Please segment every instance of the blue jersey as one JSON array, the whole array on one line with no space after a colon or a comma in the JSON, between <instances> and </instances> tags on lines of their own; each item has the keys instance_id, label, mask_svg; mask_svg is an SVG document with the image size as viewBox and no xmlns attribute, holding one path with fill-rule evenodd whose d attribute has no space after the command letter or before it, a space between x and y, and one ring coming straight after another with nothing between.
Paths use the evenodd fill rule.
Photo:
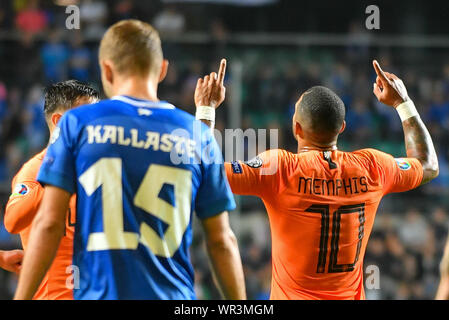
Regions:
<instances>
[{"instance_id":1,"label":"blue jersey","mask_svg":"<svg viewBox=\"0 0 449 320\"><path fill-rule=\"evenodd\" d=\"M77 195L77 219L75 231L73 264L79 268L80 288L73 291L75 299L180 299L195 299L193 269L190 262L189 249L192 239L192 225L193 211L201 219L207 219L223 212L235 209L235 203L224 170L222 154L209 128L187 113L167 103L145 101L123 96L119 96L99 103L74 109L64 115L54 133L38 177L39 182L61 188Z\"/></svg>"}]
</instances>

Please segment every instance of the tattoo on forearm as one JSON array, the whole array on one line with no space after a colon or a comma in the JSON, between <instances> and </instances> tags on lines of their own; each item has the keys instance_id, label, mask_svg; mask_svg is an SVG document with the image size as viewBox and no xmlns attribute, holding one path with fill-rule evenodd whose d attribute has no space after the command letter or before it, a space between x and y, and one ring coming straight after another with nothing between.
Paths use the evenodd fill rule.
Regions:
<instances>
[{"instance_id":1,"label":"tattoo on forearm","mask_svg":"<svg viewBox=\"0 0 449 320\"><path fill-rule=\"evenodd\" d=\"M420 117L413 117L403 122L403 126L405 137L405 141L407 153L407 156L411 158L415 158L419 160L423 166L424 171L423 184L427 183L434 179L438 174L438 160L431 137L425 125Z\"/></svg>"}]
</instances>

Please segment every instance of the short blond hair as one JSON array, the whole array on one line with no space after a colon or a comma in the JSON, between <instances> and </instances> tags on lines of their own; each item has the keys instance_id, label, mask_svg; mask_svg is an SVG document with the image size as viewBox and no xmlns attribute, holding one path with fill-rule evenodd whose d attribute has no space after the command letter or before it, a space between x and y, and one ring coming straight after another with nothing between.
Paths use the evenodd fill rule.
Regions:
<instances>
[{"instance_id":1,"label":"short blond hair","mask_svg":"<svg viewBox=\"0 0 449 320\"><path fill-rule=\"evenodd\" d=\"M130 19L121 21L110 27L105 34L100 44L99 55L100 60L109 60L112 62L119 73L127 76L132 75L147 76L158 71L162 63L163 55L160 38L157 30L147 23L137 20Z\"/></svg>"}]
</instances>

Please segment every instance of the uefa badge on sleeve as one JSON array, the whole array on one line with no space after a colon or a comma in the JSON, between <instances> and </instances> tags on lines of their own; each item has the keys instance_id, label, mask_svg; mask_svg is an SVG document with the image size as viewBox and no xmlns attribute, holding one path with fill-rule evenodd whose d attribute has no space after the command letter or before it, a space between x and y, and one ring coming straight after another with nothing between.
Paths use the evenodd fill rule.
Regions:
<instances>
[{"instance_id":1,"label":"uefa badge on sleeve","mask_svg":"<svg viewBox=\"0 0 449 320\"><path fill-rule=\"evenodd\" d=\"M409 161L405 159L395 159L396 162L399 168L400 169L404 171L410 170L411 169L411 165Z\"/></svg>"},{"instance_id":2,"label":"uefa badge on sleeve","mask_svg":"<svg viewBox=\"0 0 449 320\"><path fill-rule=\"evenodd\" d=\"M19 196L23 196L27 195L29 191L29 187L26 184L20 183L16 185L11 196L12 197Z\"/></svg>"},{"instance_id":3,"label":"uefa badge on sleeve","mask_svg":"<svg viewBox=\"0 0 449 320\"><path fill-rule=\"evenodd\" d=\"M257 157L249 161L245 162L246 165L254 169L258 169L262 167L263 165L263 160L259 157Z\"/></svg>"}]
</instances>

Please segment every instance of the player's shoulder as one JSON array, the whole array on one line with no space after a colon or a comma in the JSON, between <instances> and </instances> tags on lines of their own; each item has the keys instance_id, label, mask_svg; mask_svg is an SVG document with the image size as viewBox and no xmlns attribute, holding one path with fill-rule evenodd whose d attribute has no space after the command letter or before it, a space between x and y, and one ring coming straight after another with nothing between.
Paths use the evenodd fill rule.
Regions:
<instances>
[{"instance_id":1,"label":"player's shoulder","mask_svg":"<svg viewBox=\"0 0 449 320\"><path fill-rule=\"evenodd\" d=\"M126 96L117 96L110 99L103 100L96 103L79 107L71 110L66 113L68 118L73 117L77 119L80 123L86 123L93 120L97 120L102 117L110 117L116 115L123 115L140 117L141 116L151 116L156 112L159 117L163 116L165 120L179 124L191 124L195 118L194 116L182 110L177 108L171 103L164 101L148 101Z\"/></svg>"},{"instance_id":2,"label":"player's shoulder","mask_svg":"<svg viewBox=\"0 0 449 320\"><path fill-rule=\"evenodd\" d=\"M352 152L351 154L356 155L354 156L365 158L371 160L377 160L379 161L386 158L392 158L392 156L391 155L379 150L371 148L366 148L368 149L363 149Z\"/></svg>"},{"instance_id":3,"label":"player's shoulder","mask_svg":"<svg viewBox=\"0 0 449 320\"><path fill-rule=\"evenodd\" d=\"M35 181L37 177L37 175L42 164L44 156L45 156L46 150L43 150L43 151L33 157L24 164L13 179L13 182L28 181Z\"/></svg>"},{"instance_id":4,"label":"player's shoulder","mask_svg":"<svg viewBox=\"0 0 449 320\"><path fill-rule=\"evenodd\" d=\"M291 159L294 157L294 154L286 150L280 149L270 149L260 153L258 157L265 161L272 161L276 160L279 161L283 161Z\"/></svg>"},{"instance_id":5,"label":"player's shoulder","mask_svg":"<svg viewBox=\"0 0 449 320\"><path fill-rule=\"evenodd\" d=\"M288 165L291 164L294 158L294 154L288 151L281 149L271 149L261 153L256 157L244 163L248 166L252 168L261 168L271 170L269 171L275 170L275 172L279 172L278 168L284 170L292 166Z\"/></svg>"},{"instance_id":6,"label":"player's shoulder","mask_svg":"<svg viewBox=\"0 0 449 320\"><path fill-rule=\"evenodd\" d=\"M378 169L389 165L394 162L394 157L391 155L382 151L375 149L370 148L364 149L350 153L354 156L359 160L365 163L365 168L376 168Z\"/></svg>"}]
</instances>

